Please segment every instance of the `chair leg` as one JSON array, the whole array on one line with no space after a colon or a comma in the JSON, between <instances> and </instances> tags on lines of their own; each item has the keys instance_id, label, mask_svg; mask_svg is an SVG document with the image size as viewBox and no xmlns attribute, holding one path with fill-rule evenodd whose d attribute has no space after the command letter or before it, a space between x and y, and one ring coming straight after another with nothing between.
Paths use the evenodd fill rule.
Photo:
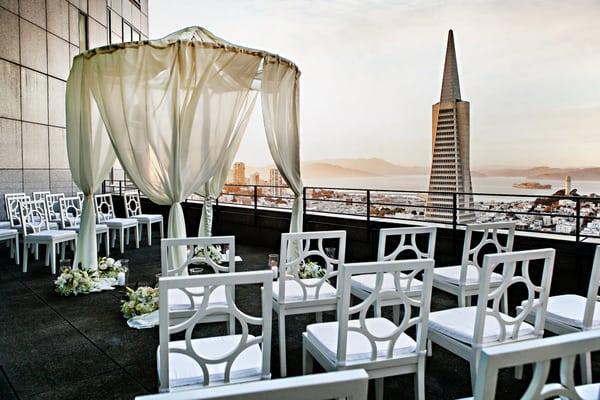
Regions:
<instances>
[{"instance_id":1,"label":"chair leg","mask_svg":"<svg viewBox=\"0 0 600 400\"><path fill-rule=\"evenodd\" d=\"M118 230L114 229L112 231L112 242L111 247L113 247L114 249L116 242L117 231Z\"/></svg>"},{"instance_id":2,"label":"chair leg","mask_svg":"<svg viewBox=\"0 0 600 400\"><path fill-rule=\"evenodd\" d=\"M432 342L429 338L427 341L427 356L430 357L432 356Z\"/></svg>"},{"instance_id":3,"label":"chair leg","mask_svg":"<svg viewBox=\"0 0 600 400\"><path fill-rule=\"evenodd\" d=\"M108 231L104 234L106 235L105 240L105 249L106 257L109 257L110 253L110 244L109 235L109 231Z\"/></svg>"},{"instance_id":4,"label":"chair leg","mask_svg":"<svg viewBox=\"0 0 600 400\"><path fill-rule=\"evenodd\" d=\"M25 240L24 239L23 248L23 273L26 273L28 269L28 258L29 254Z\"/></svg>"},{"instance_id":5,"label":"chair leg","mask_svg":"<svg viewBox=\"0 0 600 400\"><path fill-rule=\"evenodd\" d=\"M502 298L502 305L501 303L502 308L502 312L506 314L508 314L509 307L508 306L508 298L507 293L505 293Z\"/></svg>"},{"instance_id":6,"label":"chair leg","mask_svg":"<svg viewBox=\"0 0 600 400\"><path fill-rule=\"evenodd\" d=\"M124 252L124 228L120 228L120 251L122 255Z\"/></svg>"},{"instance_id":7,"label":"chair leg","mask_svg":"<svg viewBox=\"0 0 600 400\"><path fill-rule=\"evenodd\" d=\"M383 400L384 384L384 378L379 378L374 380L375 388L376 400Z\"/></svg>"},{"instance_id":8,"label":"chair leg","mask_svg":"<svg viewBox=\"0 0 600 400\"><path fill-rule=\"evenodd\" d=\"M136 225L134 229L135 229L136 247L137 248L139 248L140 237L139 226Z\"/></svg>"},{"instance_id":9,"label":"chair leg","mask_svg":"<svg viewBox=\"0 0 600 400\"><path fill-rule=\"evenodd\" d=\"M285 315L281 311L278 316L279 338L280 365L280 373L281 377L286 377L287 373L286 362L286 346L285 323Z\"/></svg>"},{"instance_id":10,"label":"chair leg","mask_svg":"<svg viewBox=\"0 0 600 400\"><path fill-rule=\"evenodd\" d=\"M515 366L515 370L514 372L515 378L521 380L523 375L523 365L517 365L519 366Z\"/></svg>"},{"instance_id":11,"label":"chair leg","mask_svg":"<svg viewBox=\"0 0 600 400\"><path fill-rule=\"evenodd\" d=\"M36 260L40 259L39 258L39 245L37 244L36 243L33 247L33 251L35 259Z\"/></svg>"},{"instance_id":12,"label":"chair leg","mask_svg":"<svg viewBox=\"0 0 600 400\"><path fill-rule=\"evenodd\" d=\"M128 245L129 245L130 240L130 236L131 232L130 228L126 228L128 229L125 229L126 234L125 239L125 244Z\"/></svg>"},{"instance_id":13,"label":"chair leg","mask_svg":"<svg viewBox=\"0 0 600 400\"><path fill-rule=\"evenodd\" d=\"M592 374L591 357L591 353L587 352L589 353L584 353L579 355L580 362L581 376L581 380L583 385L592 383Z\"/></svg>"},{"instance_id":14,"label":"chair leg","mask_svg":"<svg viewBox=\"0 0 600 400\"><path fill-rule=\"evenodd\" d=\"M21 264L20 263L20 255L19 242L18 233L17 236L15 238L15 260L17 265Z\"/></svg>"},{"instance_id":15,"label":"chair leg","mask_svg":"<svg viewBox=\"0 0 600 400\"><path fill-rule=\"evenodd\" d=\"M464 295L458 295L458 307L463 308L461 307L465 307L466 301L466 299Z\"/></svg>"},{"instance_id":16,"label":"chair leg","mask_svg":"<svg viewBox=\"0 0 600 400\"><path fill-rule=\"evenodd\" d=\"M47 247L48 247L50 251L51 263L51 270L53 275L57 274L56 273L56 245L53 243L50 244L49 243Z\"/></svg>"},{"instance_id":17,"label":"chair leg","mask_svg":"<svg viewBox=\"0 0 600 400\"><path fill-rule=\"evenodd\" d=\"M381 317L381 307L380 303L376 301L374 304L374 317L378 318Z\"/></svg>"},{"instance_id":18,"label":"chair leg","mask_svg":"<svg viewBox=\"0 0 600 400\"><path fill-rule=\"evenodd\" d=\"M163 221L160 221L160 237L163 238L164 238L163 225Z\"/></svg>"},{"instance_id":19,"label":"chair leg","mask_svg":"<svg viewBox=\"0 0 600 400\"><path fill-rule=\"evenodd\" d=\"M394 305L392 306L393 316L393 320L394 324L399 325L400 321L400 306L398 305Z\"/></svg>"},{"instance_id":20,"label":"chair leg","mask_svg":"<svg viewBox=\"0 0 600 400\"><path fill-rule=\"evenodd\" d=\"M234 316L232 315L230 315L228 323L228 330L230 335L235 335L236 331L235 332L236 324L236 320Z\"/></svg>"},{"instance_id":21,"label":"chair leg","mask_svg":"<svg viewBox=\"0 0 600 400\"><path fill-rule=\"evenodd\" d=\"M49 266L50 264L50 245L46 245L45 260L45 266Z\"/></svg>"},{"instance_id":22,"label":"chair leg","mask_svg":"<svg viewBox=\"0 0 600 400\"><path fill-rule=\"evenodd\" d=\"M473 350L472 353L472 357L470 361L470 370L471 380L472 392L474 393L475 386L477 374L479 357L479 351L477 350Z\"/></svg>"},{"instance_id":23,"label":"chair leg","mask_svg":"<svg viewBox=\"0 0 600 400\"><path fill-rule=\"evenodd\" d=\"M147 232L148 246L152 246L152 234L151 223L148 223L146 226Z\"/></svg>"},{"instance_id":24,"label":"chair leg","mask_svg":"<svg viewBox=\"0 0 600 400\"><path fill-rule=\"evenodd\" d=\"M62 242L60 245L61 249L61 254L60 252L61 258L60 256L61 261L63 261L65 260L66 246L66 242Z\"/></svg>"},{"instance_id":25,"label":"chair leg","mask_svg":"<svg viewBox=\"0 0 600 400\"><path fill-rule=\"evenodd\" d=\"M421 400L425 399L425 358L421 357L417 365L417 371L415 374L415 385L414 383L415 391L415 400Z\"/></svg>"},{"instance_id":26,"label":"chair leg","mask_svg":"<svg viewBox=\"0 0 600 400\"><path fill-rule=\"evenodd\" d=\"M318 323L322 323L323 321L323 312L316 312L315 316L317 324Z\"/></svg>"},{"instance_id":27,"label":"chair leg","mask_svg":"<svg viewBox=\"0 0 600 400\"><path fill-rule=\"evenodd\" d=\"M303 375L305 375L313 373L314 361L314 360L311 354L306 349L304 345L303 344L302 353L302 354Z\"/></svg>"}]
</instances>

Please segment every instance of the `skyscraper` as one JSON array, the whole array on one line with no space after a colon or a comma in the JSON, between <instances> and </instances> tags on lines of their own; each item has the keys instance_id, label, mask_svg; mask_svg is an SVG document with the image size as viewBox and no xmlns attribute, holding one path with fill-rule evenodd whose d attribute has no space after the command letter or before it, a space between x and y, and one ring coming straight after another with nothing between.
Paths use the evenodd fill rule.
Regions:
<instances>
[{"instance_id":1,"label":"skyscraper","mask_svg":"<svg viewBox=\"0 0 600 400\"><path fill-rule=\"evenodd\" d=\"M233 173L233 183L239 185L245 185L246 183L245 163L241 162L235 162L232 169Z\"/></svg>"},{"instance_id":2,"label":"skyscraper","mask_svg":"<svg viewBox=\"0 0 600 400\"><path fill-rule=\"evenodd\" d=\"M269 168L269 184L271 187L272 194L275 196L282 196L282 186L286 185L278 169L276 168Z\"/></svg>"},{"instance_id":3,"label":"skyscraper","mask_svg":"<svg viewBox=\"0 0 600 400\"><path fill-rule=\"evenodd\" d=\"M448 38L441 92L440 101L432 106L432 162L430 174L429 191L439 193L429 193L426 206L439 208L427 208L426 215L429 219L447 222L451 222L453 217L453 196L451 192L472 193L469 144L470 139L469 102L461 100L459 80L453 34L450 29ZM457 195L457 208L473 208L473 199L472 194L466 195ZM473 212L460 210L457 214L457 220L461 223L474 222L475 216Z\"/></svg>"}]
</instances>

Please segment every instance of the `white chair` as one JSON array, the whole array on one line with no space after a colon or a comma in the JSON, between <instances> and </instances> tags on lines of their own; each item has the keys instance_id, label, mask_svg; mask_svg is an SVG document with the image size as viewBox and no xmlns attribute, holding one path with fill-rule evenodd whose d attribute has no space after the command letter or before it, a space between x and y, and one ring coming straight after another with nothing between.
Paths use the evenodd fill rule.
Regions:
<instances>
[{"instance_id":1,"label":"white chair","mask_svg":"<svg viewBox=\"0 0 600 400\"><path fill-rule=\"evenodd\" d=\"M282 378L287 375L285 317L289 315L316 313L317 322L322 321L322 313L326 311L335 311L337 307L337 290L329 281L338 275L337 267L344 263L346 236L346 231L323 231L318 232L290 233L282 234L280 252L280 260L278 272L278 280L273 283L273 297L272 302L274 311L278 314L279 347L280 359L280 373ZM320 278L300 279L298 270L304 262L309 260L312 256L314 262L325 264L319 266L326 270L324 276ZM337 250L337 258L326 254L323 240L335 243Z\"/></svg>"},{"instance_id":2,"label":"white chair","mask_svg":"<svg viewBox=\"0 0 600 400\"><path fill-rule=\"evenodd\" d=\"M555 253L554 249L535 250L486 255L483 260L477 306L469 307L459 307L431 313L429 317L429 339L449 351L470 362L471 382L474 386L482 349L508 342L523 341L543 337L544 320L552 275ZM524 287L528 291L525 305L515 317L499 311L509 287L516 284ZM499 266L502 266L502 281L500 286L490 287L491 276ZM531 312L536 314L534 326L524 321ZM536 268L541 268L533 275L541 275L540 282L532 282L531 273ZM516 376L520 378L520 370L516 370ZM544 264L539 267L531 264ZM517 269L522 273L517 275Z\"/></svg>"},{"instance_id":3,"label":"white chair","mask_svg":"<svg viewBox=\"0 0 600 400\"><path fill-rule=\"evenodd\" d=\"M5 193L4 196L4 207L6 215L7 220L5 221L0 221L0 229L7 229L11 228L11 225L9 213L9 203L8 198L13 197L26 197L25 193L19 192L21 193ZM18 206L17 208L17 215L18 213Z\"/></svg>"},{"instance_id":4,"label":"white chair","mask_svg":"<svg viewBox=\"0 0 600 400\"><path fill-rule=\"evenodd\" d=\"M471 224L466 226L463 248L461 266L439 267L434 269L433 286L458 297L458 307L470 306L470 297L478 294L481 267L480 262L483 255L482 251L487 248L493 248L494 253L512 252L516 224L512 222L495 222L497 223ZM500 285L502 279L500 273L494 273L491 277L490 287L496 287ZM506 242L502 244L499 235L501 230L506 230ZM482 232L480 241L474 241L477 232ZM505 302L504 312L508 307Z\"/></svg>"},{"instance_id":5,"label":"white chair","mask_svg":"<svg viewBox=\"0 0 600 400\"><path fill-rule=\"evenodd\" d=\"M270 304L272 275L271 271L200 275L185 277L160 277L159 282L160 293L159 298L159 346L157 350L157 361L160 391L186 390L201 387L216 386L249 381L270 379L271 317L271 308ZM193 338L193 332L196 325L215 312L232 314L241 326L241 334L213 337ZM261 300L261 316L251 316L239 309L232 298L236 287L260 284L263 290ZM178 316L176 323L172 324L169 306L169 293L172 290L184 291L192 304L199 299L201 303L197 310L184 322L179 322ZM225 305L209 305L210 294L222 286L225 286L227 302ZM260 337L249 334L249 325L260 326ZM171 335L184 331L185 339L171 341ZM199 297L191 293L199 290L209 295Z\"/></svg>"},{"instance_id":6,"label":"white chair","mask_svg":"<svg viewBox=\"0 0 600 400\"><path fill-rule=\"evenodd\" d=\"M537 399L556 398L578 400L600 400L600 383L575 386L574 371L575 361L577 354L588 353L600 350L600 331L594 331L574 333L524 342L510 343L484 349L481 356L480 367L477 377L474 393L474 400L492 400L496 398L497 379L499 370L503 368L516 367L535 362L533 377L522 398L527 399ZM551 360L560 359L560 381L549 383L547 381L551 365Z\"/></svg>"},{"instance_id":7,"label":"white chair","mask_svg":"<svg viewBox=\"0 0 600 400\"><path fill-rule=\"evenodd\" d=\"M66 196L62 193L58 194L47 194L44 198L48 212L49 221L54 222L60 222L61 218L60 217L60 199Z\"/></svg>"},{"instance_id":8,"label":"white chair","mask_svg":"<svg viewBox=\"0 0 600 400\"><path fill-rule=\"evenodd\" d=\"M117 218L115 213L111 194L100 194L94 196L95 200L97 219L97 223L107 225L112 232L112 246L114 247L117 232L119 233L120 245L120 252L124 254L125 237L127 240L127 244L129 244L130 230L133 229L135 234L136 248L139 248L139 239L138 220L131 218ZM126 232L128 236L124 236Z\"/></svg>"},{"instance_id":9,"label":"white chair","mask_svg":"<svg viewBox=\"0 0 600 400\"><path fill-rule=\"evenodd\" d=\"M14 194L5 194L5 205L7 217L9 224L9 228L14 229L21 230L21 222L19 216L19 206L20 202L26 200L30 200L30 197L22 193L16 193Z\"/></svg>"},{"instance_id":10,"label":"white chair","mask_svg":"<svg viewBox=\"0 0 600 400\"><path fill-rule=\"evenodd\" d=\"M83 192L79 191L76 194L76 195L79 199L80 200L80 204L83 204L85 196L85 194Z\"/></svg>"},{"instance_id":11,"label":"white chair","mask_svg":"<svg viewBox=\"0 0 600 400\"><path fill-rule=\"evenodd\" d=\"M160 236L162 239L164 235L163 226L163 216L159 214L143 214L142 212L139 194L137 191L133 191L124 193L124 199L126 215L127 218L133 218L137 220L139 224L139 231L141 236L143 226L146 225L148 245L152 246L152 224L159 223L160 232Z\"/></svg>"},{"instance_id":12,"label":"white chair","mask_svg":"<svg viewBox=\"0 0 600 400\"><path fill-rule=\"evenodd\" d=\"M368 374L363 370L350 370L346 371L333 372L254 382L250 382L233 385L218 386L201 389L178 392L136 396L136 400L241 400L304 400L308 399L315 400L337 399L344 398L348 400L367 400L368 390Z\"/></svg>"},{"instance_id":13,"label":"white chair","mask_svg":"<svg viewBox=\"0 0 600 400\"><path fill-rule=\"evenodd\" d=\"M20 220L23 225L22 233L23 235L23 272L27 272L28 266L28 257L27 246L32 245L36 246L40 245L46 245L46 265L51 265L52 274L56 274L56 246L60 244L62 248L61 255L61 259L64 259L65 251L65 244L72 241L76 246L77 236L74 231L60 230L50 230L47 212L44 200L33 201L31 200L26 200L19 203L20 211Z\"/></svg>"},{"instance_id":14,"label":"white chair","mask_svg":"<svg viewBox=\"0 0 600 400\"><path fill-rule=\"evenodd\" d=\"M82 211L79 197L61 197L59 200L59 211L61 229L66 230L72 230L79 234L81 219L81 213ZM109 229L107 225L103 224L96 224L97 241L99 245L102 243L102 236L104 236L105 255L109 258L110 252L110 246Z\"/></svg>"},{"instance_id":15,"label":"white chair","mask_svg":"<svg viewBox=\"0 0 600 400\"><path fill-rule=\"evenodd\" d=\"M584 331L595 329L600 329L600 308L597 307L600 300L598 295L598 291L600 284L600 246L597 246L593 263L587 297L571 294L552 296L549 297L546 313L545 322L545 330L561 335L569 333ZM588 383L592 381L592 376L591 357L590 353L586 353L580 355L580 370L583 383ZM536 315L528 315L528 321L532 321Z\"/></svg>"},{"instance_id":16,"label":"white chair","mask_svg":"<svg viewBox=\"0 0 600 400\"><path fill-rule=\"evenodd\" d=\"M434 258L437 228L433 227L410 227L406 228L397 228L381 229L379 235L379 240L377 258L378 261L385 261L396 260L402 257L410 256L415 259L421 259ZM352 295L364 300L372 293L375 287L376 274L353 275L351 282L352 286ZM393 306L393 319L395 323L399 323L399 316L401 300L396 304L400 299L390 299L383 303L375 302L374 307L375 316L381 316L381 307L386 306ZM392 289L395 287L393 274L388 274L384 276L383 289ZM421 282L416 279L412 282L413 292L409 294L418 297L420 296L420 288ZM420 237L426 241L426 249L422 251L417 243ZM397 239L397 243L392 243L395 245L391 251L387 250L392 242Z\"/></svg>"},{"instance_id":17,"label":"white chair","mask_svg":"<svg viewBox=\"0 0 600 400\"><path fill-rule=\"evenodd\" d=\"M16 265L20 264L19 236L19 232L15 229L8 229L0 228L0 241L9 241L10 251L10 256L15 258Z\"/></svg>"},{"instance_id":18,"label":"white chair","mask_svg":"<svg viewBox=\"0 0 600 400\"><path fill-rule=\"evenodd\" d=\"M51 194L51 192L49 191L38 191L36 192L32 192L32 199L35 201L40 200L44 200L46 196Z\"/></svg>"},{"instance_id":19,"label":"white chair","mask_svg":"<svg viewBox=\"0 0 600 400\"><path fill-rule=\"evenodd\" d=\"M432 272L434 263L432 259L413 260L383 261L348 264L341 265L338 285L341 289L341 294L338 312L338 321L332 322L311 324L303 334L303 368L305 374L312 372L314 359L327 371L356 368L366 369L370 379L375 379L376 395L377 399L383 399L383 378L403 374L415 374L415 398L425 399L425 372L427 325L432 289ZM352 276L367 273L376 273L376 285L369 297L358 304L350 307L351 281ZM397 304L402 304L404 313L401 321L398 325L387 319L380 317L367 318L367 313L373 302L395 299ZM393 288L384 287L384 274L392 274L395 283ZM413 283L420 286L420 297L416 298L411 292ZM416 341L407 334L406 329L416 327ZM422 282L417 283L415 277L422 273ZM348 319L356 314L359 319Z\"/></svg>"},{"instance_id":20,"label":"white chair","mask_svg":"<svg viewBox=\"0 0 600 400\"><path fill-rule=\"evenodd\" d=\"M201 237L178 239L161 239L161 273L163 277L188 276L188 269L189 265L201 262L215 273L235 272L235 236L226 236L218 237ZM202 304L198 301L191 302L189 297L183 290L171 290L169 294L169 308L172 317L187 318ZM209 246L219 246L228 248L229 259L218 264L209 257L200 257L196 255L200 248L204 254L208 254ZM228 322L230 334L235 334L235 320L233 316L226 313L214 313L202 319L205 323L224 321ZM212 293L209 299L209 306L227 305L225 287L221 286ZM180 265L174 265L172 253L179 251L185 253L185 261ZM235 301L235 293L231 294Z\"/></svg>"}]
</instances>

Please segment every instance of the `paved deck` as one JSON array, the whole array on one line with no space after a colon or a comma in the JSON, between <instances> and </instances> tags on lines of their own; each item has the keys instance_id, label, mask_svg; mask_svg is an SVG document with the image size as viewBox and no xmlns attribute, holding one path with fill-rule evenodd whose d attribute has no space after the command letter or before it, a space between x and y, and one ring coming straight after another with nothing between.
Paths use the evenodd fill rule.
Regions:
<instances>
[{"instance_id":1,"label":"paved deck","mask_svg":"<svg viewBox=\"0 0 600 400\"><path fill-rule=\"evenodd\" d=\"M54 293L50 270L41 261L32 263L29 273L23 275L8 257L8 249L2 246L0 252L0 399L129 399L138 394L157 392L156 355L158 340L158 329L136 330L128 328L119 311L121 292L115 291L65 298ZM434 345L434 355L428 359L426 384L428 399L453 399L471 395L468 363ZM130 258L131 282L151 284L160 268L160 248L156 239L154 247L147 247L144 240L139 250L129 247L124 257ZM314 322L314 316L293 316L287 318L289 375L301 375L301 334L308 323ZM251 247L239 243L236 252L245 259L239 265L238 270L254 270L264 268L268 254L278 249ZM385 379L385 397L391 399L413 398L413 376L402 376ZM524 382L513 379L511 370L502 371L499 381L499 398L518 398L525 388ZM272 363L273 379L279 376L277 326L274 313ZM456 303L448 295L435 291L433 302L433 310L447 308ZM250 305L251 312L258 292L249 289L236 294L241 303ZM210 326L204 325L210 334L226 333L224 325L215 324ZM599 360L594 358L594 376L600 373ZM525 379L531 375L530 369L525 369ZM331 320L334 316L325 314L325 320Z\"/></svg>"}]
</instances>

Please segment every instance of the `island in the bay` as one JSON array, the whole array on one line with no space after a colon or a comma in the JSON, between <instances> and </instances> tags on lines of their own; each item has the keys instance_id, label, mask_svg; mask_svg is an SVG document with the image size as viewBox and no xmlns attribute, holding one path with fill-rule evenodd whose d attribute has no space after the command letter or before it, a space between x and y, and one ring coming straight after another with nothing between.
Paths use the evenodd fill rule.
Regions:
<instances>
[{"instance_id":1,"label":"island in the bay","mask_svg":"<svg viewBox=\"0 0 600 400\"><path fill-rule=\"evenodd\" d=\"M542 184L538 182L520 182L522 183L517 183L513 184L514 189L515 188L526 189L551 189L553 185L549 184Z\"/></svg>"}]
</instances>

